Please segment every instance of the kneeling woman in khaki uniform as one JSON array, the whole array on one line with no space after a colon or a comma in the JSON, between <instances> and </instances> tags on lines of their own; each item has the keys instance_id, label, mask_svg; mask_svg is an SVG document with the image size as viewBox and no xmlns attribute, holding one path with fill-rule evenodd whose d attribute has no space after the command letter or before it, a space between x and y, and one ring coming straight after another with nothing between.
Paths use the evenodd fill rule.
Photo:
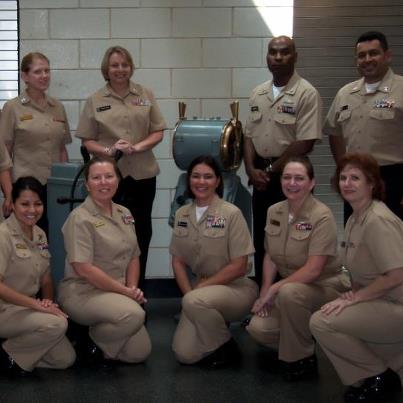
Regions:
<instances>
[{"instance_id":1,"label":"kneeling woman in khaki uniform","mask_svg":"<svg viewBox=\"0 0 403 403\"><path fill-rule=\"evenodd\" d=\"M282 190L287 199L270 207L267 215L263 272L263 283L260 294L252 309L254 315L247 329L254 339L268 347L278 348L279 359L285 362L285 379L291 381L315 375L317 368L317 362L314 352L315 344L309 329L309 321L312 314L326 302L339 296L341 291L346 290L349 283L347 277L341 273L341 267L337 254L337 230L334 218L329 208L313 197L311 193L315 184L312 164L307 157L293 157L285 164L281 178ZM282 278L278 282L274 281L277 274Z\"/></svg>"},{"instance_id":2,"label":"kneeling woman in khaki uniform","mask_svg":"<svg viewBox=\"0 0 403 403\"><path fill-rule=\"evenodd\" d=\"M151 343L144 325L145 314L141 306L145 301L142 291L137 287L139 276L139 258L140 252L137 242L133 218L129 210L112 202L112 198L117 190L119 182L119 173L115 163L110 157L95 157L87 165L84 172L87 190L89 194L84 203L71 212L62 229L67 257L65 276L59 287L59 301L71 318L79 324L89 326L89 335L95 345L101 349L106 359L137 363L145 360L151 352Z\"/></svg>"},{"instance_id":3,"label":"kneeling woman in khaki uniform","mask_svg":"<svg viewBox=\"0 0 403 403\"><path fill-rule=\"evenodd\" d=\"M403 370L403 222L380 201L383 195L383 185L376 160L371 155L355 153L345 155L338 165L336 173L337 189L353 209L353 214L347 222L345 230L345 239L342 245L343 263L350 272L352 279L352 290L333 301L324 305L321 310L313 315L311 321L311 331L335 367L343 383L350 386L346 391L344 396L346 401L353 402L382 401L401 390L401 381L395 370Z\"/></svg>"},{"instance_id":4,"label":"kneeling woman in khaki uniform","mask_svg":"<svg viewBox=\"0 0 403 403\"><path fill-rule=\"evenodd\" d=\"M248 255L254 252L249 230L240 210L233 205L221 199L223 188L222 177L217 163L210 156L202 156L195 159L190 165L188 171L188 194L195 200L192 204L184 206L177 211L170 248L173 268L178 285L183 293L181 319L174 335L173 348L177 358L181 363L192 364L201 360L208 365L214 367L222 366L234 360L239 354L228 327L228 322L242 319L249 311L257 295L257 288L254 282L246 278ZM192 285L187 272L188 268L195 274L196 280Z\"/></svg>"},{"instance_id":5,"label":"kneeling woman in khaki uniform","mask_svg":"<svg viewBox=\"0 0 403 403\"><path fill-rule=\"evenodd\" d=\"M50 257L45 233L35 225L43 213L42 186L34 177L22 177L15 182L12 192L12 198L14 205L14 212L0 227L0 338L5 338L0 355L1 365L10 372L19 373L26 371L32 371L35 367L52 368L66 368L73 364L75 357L75 352L65 335L67 324L66 316L53 301L53 288L49 265ZM41 298L36 296L40 290Z\"/></svg>"}]
</instances>

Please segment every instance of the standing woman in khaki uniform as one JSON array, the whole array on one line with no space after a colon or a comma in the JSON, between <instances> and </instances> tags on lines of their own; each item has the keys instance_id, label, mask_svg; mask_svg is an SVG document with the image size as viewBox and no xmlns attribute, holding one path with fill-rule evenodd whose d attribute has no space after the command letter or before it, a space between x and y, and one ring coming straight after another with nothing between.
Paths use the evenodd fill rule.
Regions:
<instances>
[{"instance_id":1,"label":"standing woman in khaki uniform","mask_svg":"<svg viewBox=\"0 0 403 403\"><path fill-rule=\"evenodd\" d=\"M27 54L21 61L21 76L26 85L26 89L17 97L5 103L0 122L0 131L13 161L12 176L13 182L22 176L34 175L43 185L45 197L44 202L45 211L38 225L47 232L48 226L46 208L46 184L50 175L52 162L64 162L68 160L67 151L65 145L71 142L70 132L66 114L64 107L60 102L46 94L50 81L50 68L48 58L41 53L36 52Z\"/></svg>"},{"instance_id":2,"label":"standing woman in khaki uniform","mask_svg":"<svg viewBox=\"0 0 403 403\"><path fill-rule=\"evenodd\" d=\"M145 314L140 305L146 302L142 291L138 288L140 251L137 242L133 218L129 210L111 201L118 187L120 173L112 157L94 157L86 166L84 174L89 195L83 203L70 214L62 229L67 257L65 276L59 287L59 301L71 318L79 324L89 326L89 335L94 343L90 350L94 356L100 348L105 359L135 363L144 361L151 352L151 343L144 325Z\"/></svg>"},{"instance_id":3,"label":"standing woman in khaki uniform","mask_svg":"<svg viewBox=\"0 0 403 403\"><path fill-rule=\"evenodd\" d=\"M314 353L315 344L309 329L309 321L312 313L325 303L339 296L341 292L346 290L349 284L347 276L341 274L341 265L337 256L337 227L333 216L329 208L313 197L311 193L315 184L313 168L308 157L291 157L284 167L281 177L282 190L287 199L270 207L267 214L263 274L263 283L259 297L252 308L253 316L247 330L254 339L265 346L278 349L279 359L285 363L285 380L292 381L317 374L317 361ZM277 274L282 278L275 282Z\"/></svg>"},{"instance_id":4,"label":"standing woman in khaki uniform","mask_svg":"<svg viewBox=\"0 0 403 403\"><path fill-rule=\"evenodd\" d=\"M75 352L65 336L67 325L66 316L53 301L53 288L49 265L50 257L45 233L35 225L43 213L42 190L41 184L34 177L22 177L17 180L13 187L12 198L14 205L14 213L4 222L0 226L0 324L0 338L5 338L0 351L0 367L12 373L22 374L26 371L31 371L36 367L65 369L74 363L75 357ZM36 297L40 290L41 298Z\"/></svg>"},{"instance_id":5,"label":"standing woman in khaki uniform","mask_svg":"<svg viewBox=\"0 0 403 403\"><path fill-rule=\"evenodd\" d=\"M246 277L248 256L254 252L250 234L246 223L239 209L233 205L221 199L223 188L221 173L217 164L213 158L208 156L201 156L192 161L188 169L188 195L194 199L193 204L184 206L177 211L170 248L173 268L178 286L183 293L181 318L174 336L173 349L177 358L181 363L192 364L201 361L210 367L219 367L235 361L239 357L239 352L228 327L228 322L240 320L248 313L257 295L257 285ZM196 278L193 284L189 279L187 269L192 271Z\"/></svg>"},{"instance_id":6,"label":"standing woman in khaki uniform","mask_svg":"<svg viewBox=\"0 0 403 403\"><path fill-rule=\"evenodd\" d=\"M389 210L382 201L384 189L379 167L374 157L363 153L351 153L343 156L338 163L335 177L338 191L346 201L350 203L353 213L348 220L345 229L345 239L342 245L343 263L350 272L352 279L352 290L342 295L337 299L324 305L311 319L311 331L332 363L344 384L349 385L344 396L347 402L357 402L382 401L401 391L401 380L395 370L403 370L403 222Z\"/></svg>"},{"instance_id":7,"label":"standing woman in khaki uniform","mask_svg":"<svg viewBox=\"0 0 403 403\"><path fill-rule=\"evenodd\" d=\"M163 139L163 131L166 125L155 99L152 91L130 80L134 70L134 65L131 55L126 49L116 45L107 50L102 61L101 70L107 85L89 97L80 117L77 134L89 152L101 156L114 156L118 149L124 154L119 162L119 168L123 176L114 200L128 208L134 217L139 246L141 251L140 262L141 266L140 283L141 287L144 280L149 246L152 235L151 213L156 190L156 176L160 171L152 150Z\"/></svg>"}]
</instances>

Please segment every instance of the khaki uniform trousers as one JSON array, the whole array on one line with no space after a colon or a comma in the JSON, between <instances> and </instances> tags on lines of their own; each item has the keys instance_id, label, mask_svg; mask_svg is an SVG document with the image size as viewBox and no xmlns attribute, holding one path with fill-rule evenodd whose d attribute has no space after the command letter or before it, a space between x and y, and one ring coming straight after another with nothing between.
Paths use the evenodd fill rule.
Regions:
<instances>
[{"instance_id":1,"label":"khaki uniform trousers","mask_svg":"<svg viewBox=\"0 0 403 403\"><path fill-rule=\"evenodd\" d=\"M227 324L228 322L241 320L250 310L258 294L257 284L247 278L243 278L226 285L213 285L190 291L183 297L181 317L174 336L172 347L178 361L187 364L194 364L217 349L231 338L231 334Z\"/></svg>"},{"instance_id":2,"label":"khaki uniform trousers","mask_svg":"<svg viewBox=\"0 0 403 403\"><path fill-rule=\"evenodd\" d=\"M338 315L325 316L321 312L317 312L312 316L310 324L311 331L334 366L343 384L350 385L360 380L383 372L389 367L398 372L402 379L403 371L403 305L379 299L374 301L363 302L346 308Z\"/></svg>"},{"instance_id":3,"label":"khaki uniform trousers","mask_svg":"<svg viewBox=\"0 0 403 403\"><path fill-rule=\"evenodd\" d=\"M151 342L148 334L144 326L145 315L144 311L137 302L123 295L99 290L94 290L84 293L73 294L72 289L68 290L69 286L61 288L59 298L63 307L73 320L80 324L89 326L89 335L96 345L103 351L106 358L115 359L126 362L134 363L143 362L148 357L151 352Z\"/></svg>"},{"instance_id":4,"label":"khaki uniform trousers","mask_svg":"<svg viewBox=\"0 0 403 403\"><path fill-rule=\"evenodd\" d=\"M12 306L0 314L0 323L2 323L0 333L0 337L8 339L2 345L4 349L21 368L27 371L31 371L36 367L59 369L64 369L72 365L75 360L75 351L65 335L67 328L67 320L58 316L33 310L28 308L17 306Z\"/></svg>"},{"instance_id":5,"label":"khaki uniform trousers","mask_svg":"<svg viewBox=\"0 0 403 403\"><path fill-rule=\"evenodd\" d=\"M262 318L256 315L254 315L246 329L253 338L261 344L267 347L278 349L279 353L279 359L288 362L293 362L308 357L314 353L315 343L309 328L309 321L312 314L316 311L324 304L336 298L340 295L337 289L314 284L292 283L287 283L281 287L275 300L275 304L268 317Z\"/></svg>"}]
</instances>

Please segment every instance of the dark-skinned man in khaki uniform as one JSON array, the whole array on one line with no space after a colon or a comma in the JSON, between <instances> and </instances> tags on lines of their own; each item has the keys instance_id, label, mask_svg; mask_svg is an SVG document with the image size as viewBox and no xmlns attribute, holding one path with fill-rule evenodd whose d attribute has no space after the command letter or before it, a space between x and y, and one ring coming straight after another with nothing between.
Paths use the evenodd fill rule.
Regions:
<instances>
[{"instance_id":1,"label":"dark-skinned man in khaki uniform","mask_svg":"<svg viewBox=\"0 0 403 403\"><path fill-rule=\"evenodd\" d=\"M282 166L288 157L296 155L305 155L311 151L316 140L321 138L321 107L322 103L318 92L311 84L299 76L295 70L297 55L294 42L291 38L284 36L271 39L268 46L267 58L267 65L274 78L260 85L253 90L249 102L250 109L245 129L245 136L244 159L247 174L253 186L253 223L254 245L256 249L255 258L255 271L257 283L261 284L263 258L264 254L264 229L268 207L277 202L284 199L281 189L279 178Z\"/></svg>"}]
</instances>

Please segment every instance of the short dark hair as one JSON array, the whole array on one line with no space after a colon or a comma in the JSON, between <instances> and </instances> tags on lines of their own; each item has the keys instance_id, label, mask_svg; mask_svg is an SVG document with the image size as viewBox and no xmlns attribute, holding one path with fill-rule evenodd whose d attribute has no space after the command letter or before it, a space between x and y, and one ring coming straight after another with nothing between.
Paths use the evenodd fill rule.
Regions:
<instances>
[{"instance_id":1,"label":"short dark hair","mask_svg":"<svg viewBox=\"0 0 403 403\"><path fill-rule=\"evenodd\" d=\"M193 170L195 166L200 164L204 164L208 166L213 170L216 177L220 179L216 192L219 197L223 197L223 188L224 190L223 182L222 173L218 163L214 158L208 155L201 155L192 160L187 170L187 190L186 190L188 197L194 199L195 197L191 190L190 183L190 178Z\"/></svg>"},{"instance_id":2,"label":"short dark hair","mask_svg":"<svg viewBox=\"0 0 403 403\"><path fill-rule=\"evenodd\" d=\"M295 156L289 157L283 165L282 170L283 173L285 166L289 163L298 163L302 164L305 168L307 172L309 179L314 179L314 169L311 161L308 156L304 156L303 155L299 156Z\"/></svg>"},{"instance_id":3,"label":"short dark hair","mask_svg":"<svg viewBox=\"0 0 403 403\"><path fill-rule=\"evenodd\" d=\"M44 186L35 178L31 176L21 177L17 179L12 188L12 198L13 204L18 198L22 192L27 190L36 193L42 202L44 203L46 195L44 193Z\"/></svg>"},{"instance_id":4,"label":"short dark hair","mask_svg":"<svg viewBox=\"0 0 403 403\"><path fill-rule=\"evenodd\" d=\"M114 158L107 156L93 156L90 161L87 162L84 168L83 173L85 180L88 181L89 175L89 173L91 166L97 163L104 163L106 162L112 164L115 172L119 180L122 178L121 172L120 171Z\"/></svg>"},{"instance_id":5,"label":"short dark hair","mask_svg":"<svg viewBox=\"0 0 403 403\"><path fill-rule=\"evenodd\" d=\"M356 46L360 43L374 40L378 40L379 41L381 46L384 51L387 51L389 48L386 36L381 32L377 31L368 31L359 36L359 37L356 42L355 46Z\"/></svg>"},{"instance_id":6,"label":"short dark hair","mask_svg":"<svg viewBox=\"0 0 403 403\"><path fill-rule=\"evenodd\" d=\"M350 165L361 170L368 182L373 185L372 198L378 200L384 200L385 196L385 188L384 183L381 177L379 165L376 160L372 155L365 153L355 153L346 153L337 164L335 175L332 179L332 184L335 190L340 194L339 180L341 172L347 165Z\"/></svg>"}]
</instances>

